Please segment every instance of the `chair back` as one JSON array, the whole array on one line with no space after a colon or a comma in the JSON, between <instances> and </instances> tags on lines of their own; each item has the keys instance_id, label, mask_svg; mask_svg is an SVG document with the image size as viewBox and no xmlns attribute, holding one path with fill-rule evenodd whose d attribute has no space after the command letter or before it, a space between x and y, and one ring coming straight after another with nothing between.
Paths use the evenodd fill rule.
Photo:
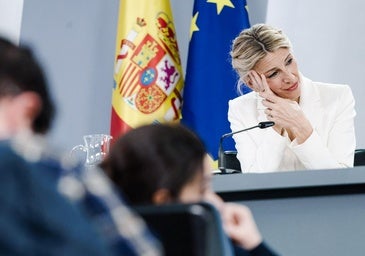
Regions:
<instances>
[{"instance_id":1,"label":"chair back","mask_svg":"<svg viewBox=\"0 0 365 256\"><path fill-rule=\"evenodd\" d=\"M357 149L355 150L354 159L354 166L356 166L365 165L365 149Z\"/></svg>"},{"instance_id":2,"label":"chair back","mask_svg":"<svg viewBox=\"0 0 365 256\"><path fill-rule=\"evenodd\" d=\"M220 216L215 207L207 203L202 203L184 204L171 204L158 206L152 205L135 207L135 209L144 219L151 230L160 240L164 248L166 256L210 256L233 255L231 246L228 239L223 231Z\"/></svg>"}]
</instances>

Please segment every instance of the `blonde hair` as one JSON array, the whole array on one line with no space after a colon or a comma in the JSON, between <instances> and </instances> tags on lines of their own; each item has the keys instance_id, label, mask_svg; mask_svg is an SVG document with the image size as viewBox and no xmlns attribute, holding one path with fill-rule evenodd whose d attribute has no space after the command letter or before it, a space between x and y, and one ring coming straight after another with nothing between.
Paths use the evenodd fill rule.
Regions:
<instances>
[{"instance_id":1,"label":"blonde hair","mask_svg":"<svg viewBox=\"0 0 365 256\"><path fill-rule=\"evenodd\" d=\"M256 24L251 27L240 32L240 33L233 41L230 54L232 67L237 73L239 77L237 85L237 90L242 94L241 89L248 72L254 68L258 61L264 58L268 52L273 52L280 48L292 48L290 41L286 35L281 32L283 31L265 24Z\"/></svg>"}]
</instances>

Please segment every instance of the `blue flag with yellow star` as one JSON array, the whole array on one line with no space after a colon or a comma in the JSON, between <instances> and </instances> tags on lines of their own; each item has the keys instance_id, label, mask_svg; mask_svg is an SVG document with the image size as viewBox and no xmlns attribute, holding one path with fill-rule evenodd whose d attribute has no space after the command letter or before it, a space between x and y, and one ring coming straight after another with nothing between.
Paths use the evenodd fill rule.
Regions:
<instances>
[{"instance_id":1,"label":"blue flag with yellow star","mask_svg":"<svg viewBox=\"0 0 365 256\"><path fill-rule=\"evenodd\" d=\"M230 63L230 58L229 54L232 41L240 32L241 30L250 26L247 11L246 0L195 0L191 27L191 31L187 67L183 99L182 118L182 123L188 126L200 136L204 142L208 151L213 159L217 159L220 136L231 131L227 117L228 109L228 101L238 96L236 91L237 77ZM224 146L225 150L234 148L233 139L226 142Z\"/></svg>"}]
</instances>

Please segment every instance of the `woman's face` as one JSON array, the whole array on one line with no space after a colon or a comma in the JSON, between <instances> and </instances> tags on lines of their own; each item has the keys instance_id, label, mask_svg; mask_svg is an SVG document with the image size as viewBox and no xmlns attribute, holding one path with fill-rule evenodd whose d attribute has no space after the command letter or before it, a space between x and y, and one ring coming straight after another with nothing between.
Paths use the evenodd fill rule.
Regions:
<instances>
[{"instance_id":1,"label":"woman's face","mask_svg":"<svg viewBox=\"0 0 365 256\"><path fill-rule=\"evenodd\" d=\"M294 100L298 100L300 96L300 80L299 73L296 61L293 55L288 48L280 48L274 52L270 52L261 60L255 65L254 70L259 74L264 74L266 78L268 84L271 90L277 95L283 98Z\"/></svg>"},{"instance_id":2,"label":"woman's face","mask_svg":"<svg viewBox=\"0 0 365 256\"><path fill-rule=\"evenodd\" d=\"M212 178L210 161L208 156L207 155L204 159L203 164L203 173L198 171L194 179L189 183L184 186L181 191L179 197L179 201L183 203L189 203L198 202L204 200L210 193L214 193L211 187L211 178Z\"/></svg>"}]
</instances>

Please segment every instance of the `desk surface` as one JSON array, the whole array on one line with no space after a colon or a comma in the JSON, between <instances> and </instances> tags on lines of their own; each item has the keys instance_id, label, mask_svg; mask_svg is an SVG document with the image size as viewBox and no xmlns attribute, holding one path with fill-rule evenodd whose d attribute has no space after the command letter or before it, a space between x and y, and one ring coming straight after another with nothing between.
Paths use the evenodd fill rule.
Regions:
<instances>
[{"instance_id":1,"label":"desk surface","mask_svg":"<svg viewBox=\"0 0 365 256\"><path fill-rule=\"evenodd\" d=\"M237 193L241 193L245 194L253 192L257 193L267 191L287 191L285 192L300 190L315 190L320 194L322 189L324 194L326 189L338 189L338 193L341 193L341 188L364 189L365 192L365 166L359 166L354 168L340 169L316 170L311 170L287 172L267 173L242 173L234 174L214 175L213 180L213 189L218 193L224 195Z\"/></svg>"},{"instance_id":2,"label":"desk surface","mask_svg":"<svg viewBox=\"0 0 365 256\"><path fill-rule=\"evenodd\" d=\"M287 172L265 173L242 173L234 174L214 175L213 180L213 186L216 192L226 192L238 190L253 190L269 188L287 188L300 187L324 185L355 184L365 183L365 166L359 166L354 168L340 169L316 170L311 170Z\"/></svg>"}]
</instances>

